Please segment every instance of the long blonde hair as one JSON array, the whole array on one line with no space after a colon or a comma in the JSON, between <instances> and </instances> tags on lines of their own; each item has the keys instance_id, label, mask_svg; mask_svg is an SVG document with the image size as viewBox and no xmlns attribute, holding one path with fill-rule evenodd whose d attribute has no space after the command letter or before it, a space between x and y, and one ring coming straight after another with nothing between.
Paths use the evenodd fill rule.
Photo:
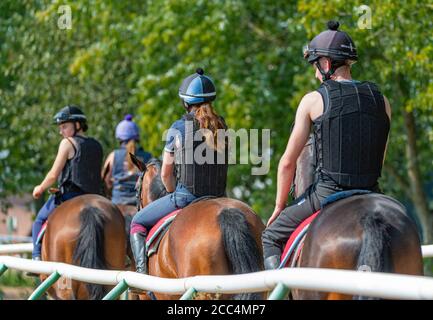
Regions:
<instances>
[{"instance_id":1,"label":"long blonde hair","mask_svg":"<svg viewBox=\"0 0 433 320\"><path fill-rule=\"evenodd\" d=\"M128 141L126 145L126 152L127 170L130 171L136 171L135 166L132 161L130 155L129 157L129 153L131 153L135 155L136 149L136 141L133 139L132 139Z\"/></svg>"},{"instance_id":2,"label":"long blonde hair","mask_svg":"<svg viewBox=\"0 0 433 320\"><path fill-rule=\"evenodd\" d=\"M225 129L227 128L221 117L215 112L210 102L206 102L199 105L193 106L192 110L195 112L195 118L199 123L201 129L207 129L211 131L213 136L211 137L206 136L206 132L204 135L209 146L210 144L209 138L213 139L213 145L215 149L218 149L218 151L225 147L225 144L218 143L218 138L217 134L219 129Z\"/></svg>"}]
</instances>

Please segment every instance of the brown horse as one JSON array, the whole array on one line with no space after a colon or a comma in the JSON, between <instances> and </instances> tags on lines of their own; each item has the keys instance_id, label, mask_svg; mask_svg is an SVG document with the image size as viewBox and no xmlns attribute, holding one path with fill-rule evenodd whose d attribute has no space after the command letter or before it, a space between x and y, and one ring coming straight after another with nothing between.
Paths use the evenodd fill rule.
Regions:
<instances>
[{"instance_id":1,"label":"brown horse","mask_svg":"<svg viewBox=\"0 0 433 320\"><path fill-rule=\"evenodd\" d=\"M88 268L123 270L125 265L126 249L125 223L123 217L118 208L107 199L98 195L82 195L67 201L58 206L49 218L42 244L42 260L67 263ZM62 277L48 291L49 295L55 299L101 299L108 291L109 287L101 285L84 283ZM43 275L40 280L44 280L47 276Z\"/></svg>"},{"instance_id":2,"label":"brown horse","mask_svg":"<svg viewBox=\"0 0 433 320\"><path fill-rule=\"evenodd\" d=\"M398 201L379 193L356 195L327 205L311 224L307 233L298 266L303 267L326 268L357 270L380 272L388 272L412 275L423 275L423 264L420 239L415 225L407 215L404 207ZM300 195L311 184L315 170L311 170L313 162L315 168L313 145L310 140L305 147L301 155L298 159L295 183L296 196ZM291 295L296 299L361 299L365 297L355 297L337 293L333 293L293 290Z\"/></svg>"},{"instance_id":3,"label":"brown horse","mask_svg":"<svg viewBox=\"0 0 433 320\"><path fill-rule=\"evenodd\" d=\"M180 278L201 275L221 275L247 273L263 270L263 263L261 243L261 234L265 227L261 220L248 205L238 200L227 198L215 198L196 202L186 207L178 214L167 232L162 238L158 251L149 258L149 274L160 277L169 278ZM134 163L143 173L139 181L140 202L142 207L166 194L160 175L161 161L154 159L150 161L146 165L132 156ZM256 293L234 295L234 299L260 299L263 295ZM229 298L229 295L214 295L202 293L195 298L199 299L216 298ZM156 299L178 299L178 296L155 293Z\"/></svg>"}]
</instances>

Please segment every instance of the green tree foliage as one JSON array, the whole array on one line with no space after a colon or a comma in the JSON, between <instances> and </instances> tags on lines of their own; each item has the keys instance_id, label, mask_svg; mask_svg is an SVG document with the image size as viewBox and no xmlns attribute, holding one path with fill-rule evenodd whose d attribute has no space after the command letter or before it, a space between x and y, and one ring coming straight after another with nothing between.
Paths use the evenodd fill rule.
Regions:
<instances>
[{"instance_id":1,"label":"green tree foliage","mask_svg":"<svg viewBox=\"0 0 433 320\"><path fill-rule=\"evenodd\" d=\"M431 77L433 41L431 37L433 5L414 1L402 3L387 1L370 1L372 29L360 29L357 24L361 14L356 9L362 1L329 1L326 6L316 1L262 1L172 0L127 2L94 0L68 2L72 10L72 30L58 29L59 6L67 3L56 1L19 1L5 0L0 2L0 136L0 195L30 191L43 177L52 164L59 140L56 127L50 124L52 115L66 103L81 104L89 119L89 133L102 141L106 154L116 146L114 127L126 113L134 113L141 129L141 141L144 147L158 156L163 150L162 134L183 112L177 93L181 80L200 66L216 81L218 96L214 107L234 130L242 128L271 129L271 170L267 176L251 176L251 165L231 165L229 172L229 195L236 187L236 195L247 202L263 217L268 217L274 206L277 163L285 148L296 108L302 96L318 86L313 70L302 58L302 46L315 35L324 30L327 19L339 19L342 29L350 33L358 48L360 60L353 68L354 78L376 81L390 100L393 108L393 123L388 155L382 181L384 191L400 199L415 203L408 172L408 136L405 114L413 114L416 120L416 163L420 173L419 181L425 189L431 181L432 150L429 146L433 137L431 121L433 88Z\"/></svg>"}]
</instances>

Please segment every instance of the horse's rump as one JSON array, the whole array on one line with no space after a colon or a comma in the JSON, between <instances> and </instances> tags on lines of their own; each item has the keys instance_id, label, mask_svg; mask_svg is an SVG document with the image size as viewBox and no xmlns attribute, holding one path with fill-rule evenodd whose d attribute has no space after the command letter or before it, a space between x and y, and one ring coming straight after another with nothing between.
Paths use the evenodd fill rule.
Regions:
<instances>
[{"instance_id":1,"label":"horse's rump","mask_svg":"<svg viewBox=\"0 0 433 320\"><path fill-rule=\"evenodd\" d=\"M167 277L187 277L197 275L218 275L259 271L263 269L261 241L260 237L264 227L259 217L245 204L237 200L225 198L215 198L201 201L186 207L176 217L162 240L157 254L150 257L149 269L151 274ZM257 294L249 294L245 296L239 295L238 298L256 298Z\"/></svg>"},{"instance_id":2,"label":"horse's rump","mask_svg":"<svg viewBox=\"0 0 433 320\"><path fill-rule=\"evenodd\" d=\"M42 260L53 261L77 265L88 268L103 269L124 269L124 264L126 252L126 236L124 230L124 220L119 210L107 199L98 195L85 195L76 197L61 204L48 219L48 223L42 246ZM63 299L82 298L100 299L107 290L103 286L72 281L72 284L62 288L49 291L54 297Z\"/></svg>"},{"instance_id":3,"label":"horse's rump","mask_svg":"<svg viewBox=\"0 0 433 320\"><path fill-rule=\"evenodd\" d=\"M311 224L305 240L300 263L301 267L335 268L379 272L390 272L419 275L423 275L421 248L419 236L415 225L407 215L404 206L391 197L376 193L364 195L357 195L335 202L326 207ZM305 293L304 298L313 297L312 293ZM410 257L411 261L406 260Z\"/></svg>"}]
</instances>

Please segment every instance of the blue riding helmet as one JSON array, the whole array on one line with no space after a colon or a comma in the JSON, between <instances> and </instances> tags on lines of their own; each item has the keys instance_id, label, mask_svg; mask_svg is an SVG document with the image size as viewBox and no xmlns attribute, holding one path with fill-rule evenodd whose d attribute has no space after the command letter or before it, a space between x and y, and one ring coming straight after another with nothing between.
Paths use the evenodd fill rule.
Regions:
<instances>
[{"instance_id":1,"label":"blue riding helmet","mask_svg":"<svg viewBox=\"0 0 433 320\"><path fill-rule=\"evenodd\" d=\"M204 69L198 68L195 73L191 75L184 79L179 89L179 96L186 104L191 105L207 102L215 100L216 96L216 91L215 86L211 78L204 75Z\"/></svg>"},{"instance_id":2,"label":"blue riding helmet","mask_svg":"<svg viewBox=\"0 0 433 320\"><path fill-rule=\"evenodd\" d=\"M122 141L137 140L139 139L139 129L137 125L132 121L133 116L129 114L125 116L124 120L120 121L116 128L115 132L115 136L118 140Z\"/></svg>"}]
</instances>

